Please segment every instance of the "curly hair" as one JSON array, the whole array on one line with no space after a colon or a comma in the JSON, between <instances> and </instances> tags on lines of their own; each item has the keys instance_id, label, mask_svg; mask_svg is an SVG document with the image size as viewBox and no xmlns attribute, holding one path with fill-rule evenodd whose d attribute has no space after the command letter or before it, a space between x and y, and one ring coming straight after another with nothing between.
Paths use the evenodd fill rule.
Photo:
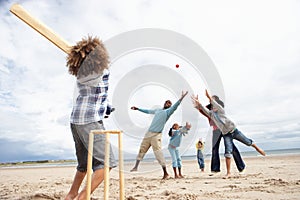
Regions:
<instances>
[{"instance_id":1,"label":"curly hair","mask_svg":"<svg viewBox=\"0 0 300 200\"><path fill-rule=\"evenodd\" d=\"M78 73L78 72L86 57L89 55L89 59L86 59L86 61L84 69L80 72L81 74L86 76L94 72L98 74L103 72L104 69L108 69L109 67L109 58L108 53L104 45L101 40L97 37L88 36L88 38L84 38L71 48L71 50L67 57L67 66L69 69L69 73L77 77Z\"/></svg>"}]
</instances>

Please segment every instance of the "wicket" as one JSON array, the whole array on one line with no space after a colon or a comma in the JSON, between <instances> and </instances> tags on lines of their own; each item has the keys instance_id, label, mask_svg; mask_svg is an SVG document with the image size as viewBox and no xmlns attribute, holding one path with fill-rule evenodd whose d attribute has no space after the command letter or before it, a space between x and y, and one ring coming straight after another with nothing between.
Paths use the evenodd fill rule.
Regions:
<instances>
[{"instance_id":1,"label":"wicket","mask_svg":"<svg viewBox=\"0 0 300 200\"><path fill-rule=\"evenodd\" d=\"M123 160L123 156L122 152L123 146L123 138L122 131L116 130L92 130L89 134L88 154L87 173L87 180L86 191L87 195L85 199L90 200L91 187L92 167L93 148L94 134L104 134L106 135L105 146L105 154L104 175L104 200L108 200L109 196L109 165L110 143L110 134L118 134L118 138L119 160L119 194L120 200L124 200L125 197L124 192L124 187Z\"/></svg>"}]
</instances>

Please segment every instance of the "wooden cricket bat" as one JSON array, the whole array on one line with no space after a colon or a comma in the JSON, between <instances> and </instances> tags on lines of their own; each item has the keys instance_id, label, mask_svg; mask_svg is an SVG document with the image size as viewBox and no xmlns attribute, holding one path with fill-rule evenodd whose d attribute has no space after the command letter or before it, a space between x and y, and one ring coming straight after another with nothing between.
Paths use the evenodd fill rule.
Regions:
<instances>
[{"instance_id":1,"label":"wooden cricket bat","mask_svg":"<svg viewBox=\"0 0 300 200\"><path fill-rule=\"evenodd\" d=\"M63 51L68 54L70 52L71 46L70 44L52 30L40 21L32 16L31 17L30 13L25 10L21 5L17 4L13 4L10 9L10 13L11 12L27 24L46 38Z\"/></svg>"}]
</instances>

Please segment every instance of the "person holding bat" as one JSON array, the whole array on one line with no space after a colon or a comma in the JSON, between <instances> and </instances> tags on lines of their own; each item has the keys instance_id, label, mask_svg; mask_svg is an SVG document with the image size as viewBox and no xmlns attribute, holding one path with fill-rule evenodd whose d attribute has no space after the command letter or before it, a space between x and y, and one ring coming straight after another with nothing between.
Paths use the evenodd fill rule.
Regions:
<instances>
[{"instance_id":1,"label":"person holding bat","mask_svg":"<svg viewBox=\"0 0 300 200\"><path fill-rule=\"evenodd\" d=\"M107 118L114 109L109 104L107 99L109 72L109 57L106 49L101 41L96 37L92 37L84 38L72 47L70 44L39 20L35 18L20 5L16 3L11 6L10 11L19 18L67 54L67 65L70 74L74 75L77 80L76 82L78 93L74 103L70 120L72 133L75 144L76 154L78 164L76 173L71 188L64 200L79 200L89 198L91 193L97 188L104 179L105 143L105 134L98 134L94 136L92 168L94 172L91 181L91 187L86 187L78 194L79 189L84 178L87 172L88 148L89 134L91 130L104 130L103 118ZM110 152L109 169L117 166L111 149Z\"/></svg>"},{"instance_id":2,"label":"person holding bat","mask_svg":"<svg viewBox=\"0 0 300 200\"><path fill-rule=\"evenodd\" d=\"M259 153L264 156L266 155L264 151L255 144L252 139L250 139L244 135L241 131L238 130L234 122L228 118L223 107L219 104L217 102L214 96L212 98L209 94L207 90L206 91L206 96L209 100L212 105L212 109L210 110L209 110L201 104L198 98L198 96L193 95L192 98L192 102L194 106L197 110L201 110L211 119L212 119L216 126L222 131L225 147L225 157L227 173L225 177L224 176L225 179L230 177L231 173L230 167L231 165L231 160L233 148L233 139L235 139L248 146L255 148L255 150Z\"/></svg>"},{"instance_id":3,"label":"person holding bat","mask_svg":"<svg viewBox=\"0 0 300 200\"><path fill-rule=\"evenodd\" d=\"M69 73L77 77L76 86L77 84L78 95L72 109L71 118L70 120L72 133L75 144L76 154L78 164L76 173L71 187L65 199L65 200L82 199L86 199L87 192L85 187L79 194L78 192L87 171L88 144L89 138L89 132L92 130L104 130L103 118L111 111L107 98L109 74L108 65L108 54L102 42L97 38L88 37L79 42L74 46L67 58L67 65L69 69ZM93 174L91 182L91 194L100 184L104 178L105 145L105 134L96 134L94 136L92 170L93 168ZM116 163L111 149L110 154L109 169L116 167Z\"/></svg>"}]
</instances>

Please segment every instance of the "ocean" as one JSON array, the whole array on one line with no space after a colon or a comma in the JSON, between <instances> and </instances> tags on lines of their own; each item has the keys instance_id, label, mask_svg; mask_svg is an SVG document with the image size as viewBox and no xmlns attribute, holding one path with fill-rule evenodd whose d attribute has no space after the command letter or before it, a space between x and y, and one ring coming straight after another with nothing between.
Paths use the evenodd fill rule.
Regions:
<instances>
[{"instance_id":1,"label":"ocean","mask_svg":"<svg viewBox=\"0 0 300 200\"><path fill-rule=\"evenodd\" d=\"M31 168L52 167L65 167L74 166L74 168L77 164L76 160L66 160L68 161L62 160L48 160L50 161L45 161L41 162L37 161L33 161L28 163L20 163L8 164L10 163L0 165L0 169L15 168ZM287 149L269 150L265 150L267 156L274 156L291 155L295 155L300 154L300 148L295 148L291 149ZM255 151L249 151L245 152L241 152L242 158L261 156ZM196 155L183 155L181 160L196 160ZM151 162L155 161L155 157L148 157L143 160L143 162ZM134 159L124 159L124 163L133 162L136 160ZM210 154L206 154L204 155L205 159L210 160L211 155ZM168 156L166 156L166 160L169 161L172 159ZM220 158L222 158L224 154L220 154ZM125 154L124 157L126 158Z\"/></svg>"}]
</instances>

